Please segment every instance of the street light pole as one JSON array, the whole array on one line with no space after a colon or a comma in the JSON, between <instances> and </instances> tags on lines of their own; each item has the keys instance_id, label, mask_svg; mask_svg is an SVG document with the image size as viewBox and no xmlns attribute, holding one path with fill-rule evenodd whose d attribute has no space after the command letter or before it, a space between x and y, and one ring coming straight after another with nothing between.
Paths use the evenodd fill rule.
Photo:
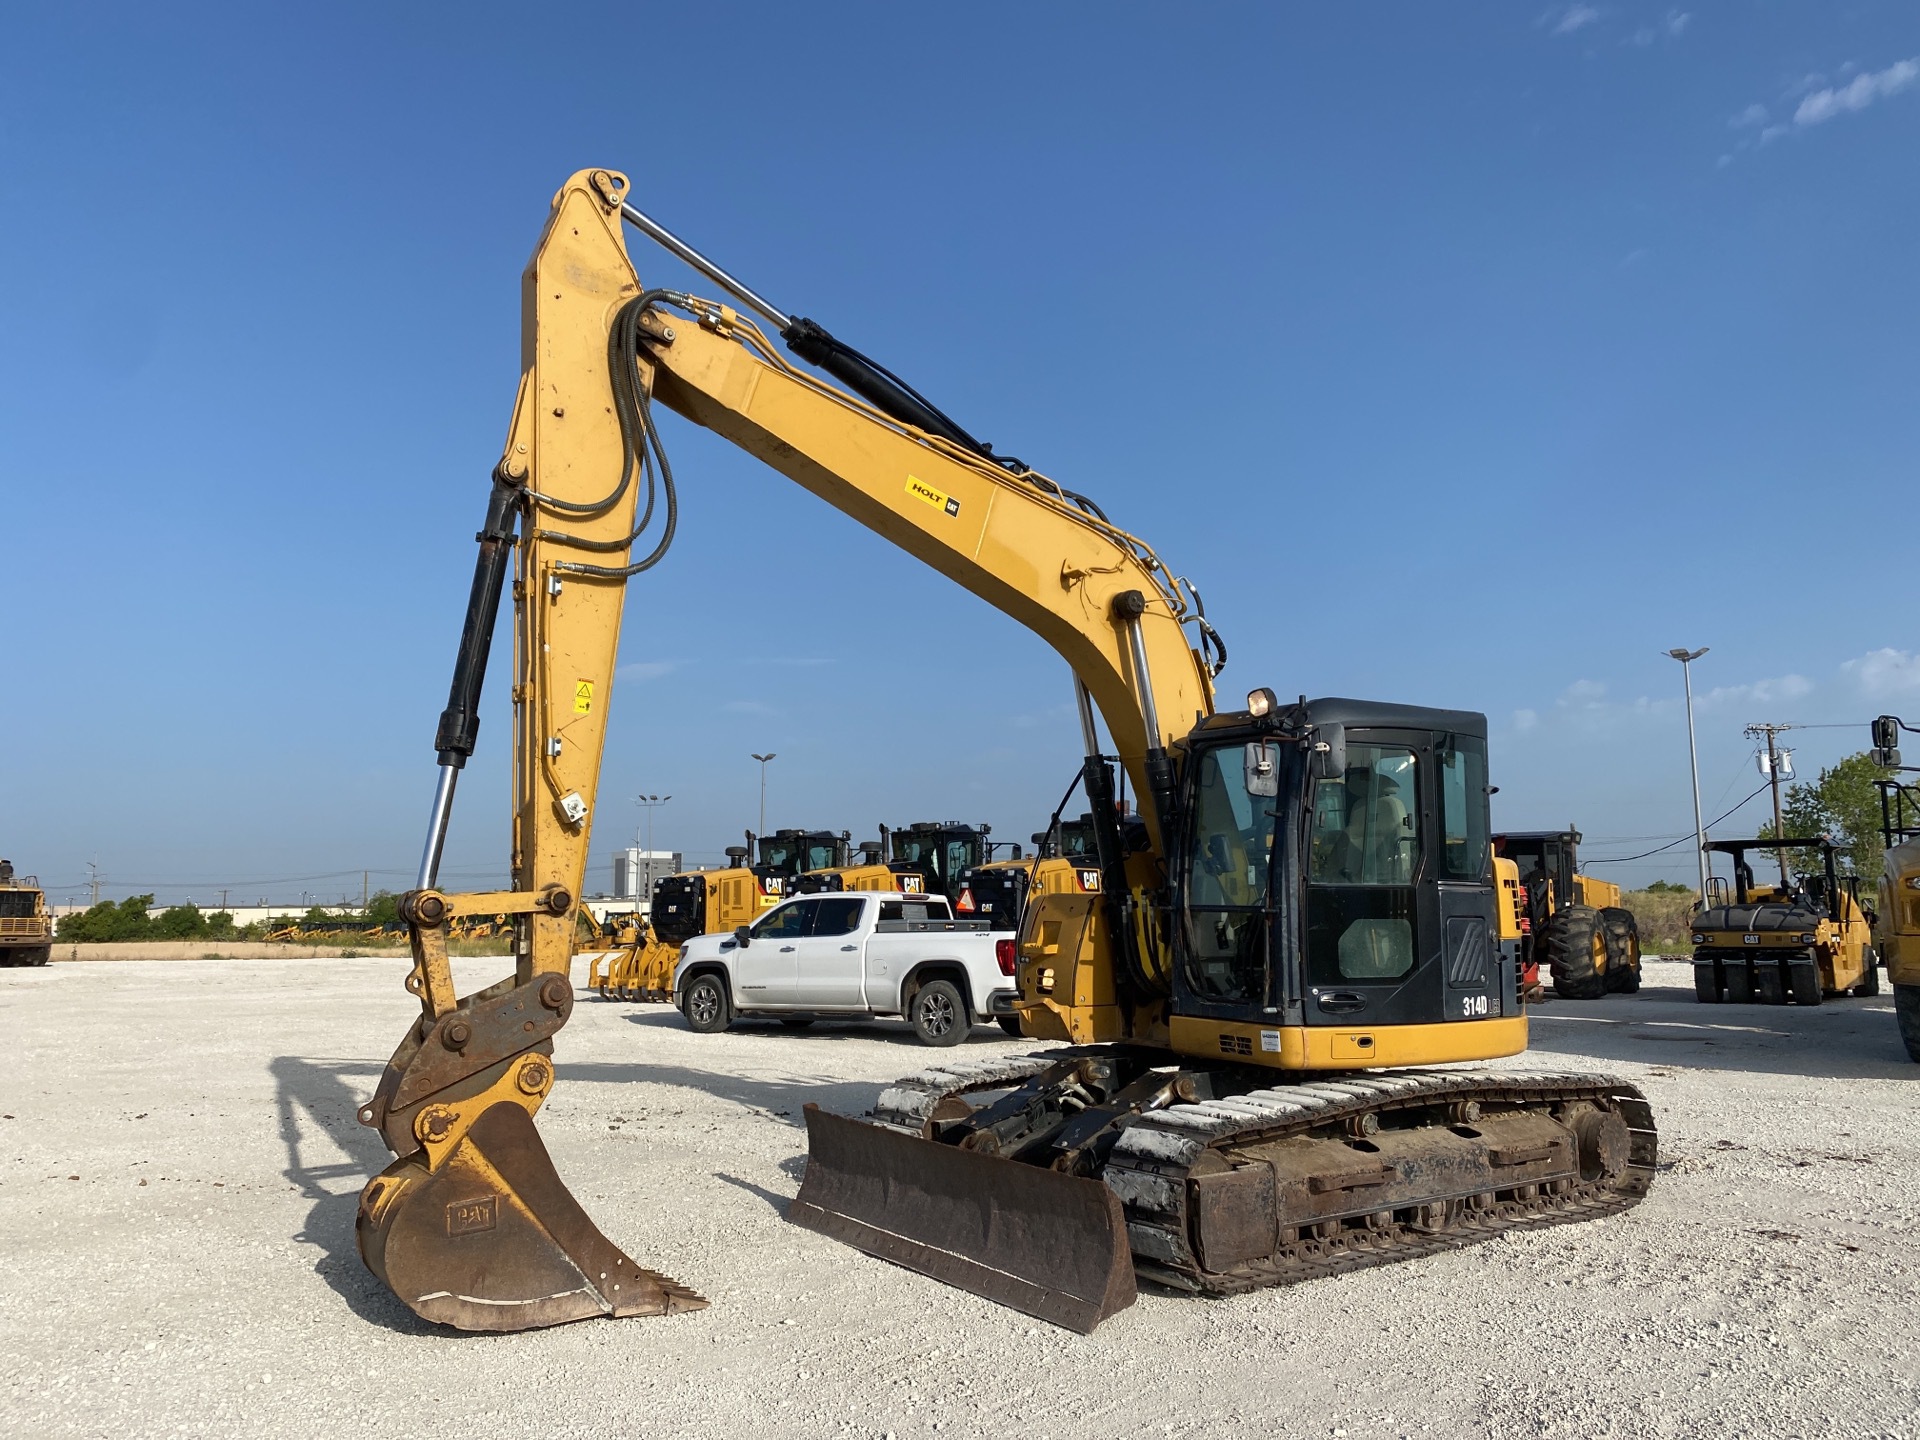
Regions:
<instances>
[{"instance_id":1,"label":"street light pole","mask_svg":"<svg viewBox=\"0 0 1920 1440\"><path fill-rule=\"evenodd\" d=\"M634 897L650 899L654 881L653 814L655 808L671 800L671 795L664 796L643 794L635 797L635 803L645 808L647 820L646 826L645 865L645 894Z\"/></svg>"},{"instance_id":2,"label":"street light pole","mask_svg":"<svg viewBox=\"0 0 1920 1440\"><path fill-rule=\"evenodd\" d=\"M1682 664L1685 690L1690 762L1695 817L1700 904L1703 909L1707 906L1708 864L1700 791L1690 678L1690 663L1708 652L1708 646L1692 651L1681 648L1674 648L1665 653Z\"/></svg>"},{"instance_id":3,"label":"street light pole","mask_svg":"<svg viewBox=\"0 0 1920 1440\"><path fill-rule=\"evenodd\" d=\"M755 836L763 836L765 832L766 766L776 755L772 751L765 754L751 753L751 757L760 763L760 791L759 826Z\"/></svg>"}]
</instances>

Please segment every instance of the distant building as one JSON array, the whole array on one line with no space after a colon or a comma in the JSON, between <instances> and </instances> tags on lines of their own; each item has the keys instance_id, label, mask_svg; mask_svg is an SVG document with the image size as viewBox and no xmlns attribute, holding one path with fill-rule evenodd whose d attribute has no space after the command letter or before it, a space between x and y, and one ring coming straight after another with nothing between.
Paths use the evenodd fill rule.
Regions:
<instances>
[{"instance_id":1,"label":"distant building","mask_svg":"<svg viewBox=\"0 0 1920 1440\"><path fill-rule=\"evenodd\" d=\"M629 847L615 852L613 863L613 899L640 902L650 900L655 882L661 877L684 869L682 852L646 851L638 847Z\"/></svg>"}]
</instances>

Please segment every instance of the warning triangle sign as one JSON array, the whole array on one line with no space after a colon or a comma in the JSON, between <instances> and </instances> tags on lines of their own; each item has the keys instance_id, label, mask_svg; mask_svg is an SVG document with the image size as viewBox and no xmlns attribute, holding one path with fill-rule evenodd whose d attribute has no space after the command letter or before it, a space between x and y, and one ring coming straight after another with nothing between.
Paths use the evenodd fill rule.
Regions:
<instances>
[{"instance_id":1,"label":"warning triangle sign","mask_svg":"<svg viewBox=\"0 0 1920 1440\"><path fill-rule=\"evenodd\" d=\"M969 888L963 888L956 901L955 910L964 913L971 913L977 908Z\"/></svg>"}]
</instances>

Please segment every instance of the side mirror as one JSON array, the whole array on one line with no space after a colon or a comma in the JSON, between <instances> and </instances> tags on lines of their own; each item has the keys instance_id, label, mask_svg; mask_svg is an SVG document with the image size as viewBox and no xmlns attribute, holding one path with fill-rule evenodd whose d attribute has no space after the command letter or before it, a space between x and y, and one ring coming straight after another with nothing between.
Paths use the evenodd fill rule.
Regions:
<instances>
[{"instance_id":1,"label":"side mirror","mask_svg":"<svg viewBox=\"0 0 1920 1440\"><path fill-rule=\"evenodd\" d=\"M1277 797L1279 785L1276 749L1263 740L1247 743L1244 752L1245 787L1249 795L1263 797Z\"/></svg>"},{"instance_id":2,"label":"side mirror","mask_svg":"<svg viewBox=\"0 0 1920 1440\"><path fill-rule=\"evenodd\" d=\"M1315 736L1310 749L1310 772L1315 779L1343 779L1347 768L1345 725L1335 724L1321 724L1315 728Z\"/></svg>"},{"instance_id":3,"label":"side mirror","mask_svg":"<svg viewBox=\"0 0 1920 1440\"><path fill-rule=\"evenodd\" d=\"M738 945L742 948L746 948L750 941L750 927L744 925L736 927L734 931L734 937Z\"/></svg>"},{"instance_id":4,"label":"side mirror","mask_svg":"<svg viewBox=\"0 0 1920 1440\"><path fill-rule=\"evenodd\" d=\"M1872 762L1884 768L1900 768L1901 756L1898 748L1900 723L1895 716L1879 716L1872 722L1871 731L1873 745Z\"/></svg>"}]
</instances>

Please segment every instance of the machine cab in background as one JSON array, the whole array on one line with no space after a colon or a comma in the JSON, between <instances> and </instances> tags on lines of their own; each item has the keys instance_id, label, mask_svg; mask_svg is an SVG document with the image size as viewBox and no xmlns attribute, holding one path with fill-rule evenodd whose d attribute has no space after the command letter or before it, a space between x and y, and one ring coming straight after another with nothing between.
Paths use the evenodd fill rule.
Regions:
<instances>
[{"instance_id":1,"label":"machine cab in background","mask_svg":"<svg viewBox=\"0 0 1920 1440\"><path fill-rule=\"evenodd\" d=\"M1190 736L1184 776L1183 826L1174 852L1175 1013L1288 1025L1358 1027L1419 1025L1500 1017L1515 1011L1513 963L1499 947L1491 867L1485 719L1480 715L1330 698L1260 719L1244 714L1214 716Z\"/></svg>"}]
</instances>

